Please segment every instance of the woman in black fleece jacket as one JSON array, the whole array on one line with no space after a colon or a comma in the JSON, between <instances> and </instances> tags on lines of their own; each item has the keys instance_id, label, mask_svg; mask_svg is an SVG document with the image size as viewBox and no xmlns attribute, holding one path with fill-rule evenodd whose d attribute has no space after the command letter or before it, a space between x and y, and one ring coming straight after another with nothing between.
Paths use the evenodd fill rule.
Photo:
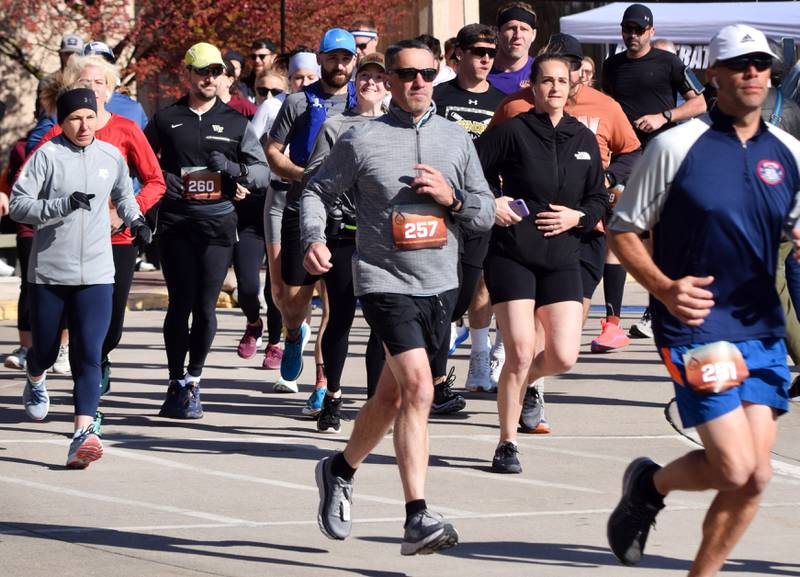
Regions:
<instances>
[{"instance_id":1,"label":"woman in black fleece jacket","mask_svg":"<svg viewBox=\"0 0 800 577\"><path fill-rule=\"evenodd\" d=\"M582 317L582 290L579 263L579 237L582 232L592 229L607 209L607 194L604 188L601 158L594 134L574 118L563 113L569 91L569 61L562 57L543 55L534 62L531 87L535 96L535 108L486 132L479 142L479 154L488 182L498 190L502 181L503 196L498 200L497 217L484 267L485 278L506 350L506 360L499 381L498 402L500 441L492 465L494 472L521 473L516 447L517 426L527 385L542 377L568 371L576 361L579 349ZM530 215L519 217L510 210L509 203L515 199L522 199ZM542 326L537 338L536 324Z\"/></svg>"}]
</instances>

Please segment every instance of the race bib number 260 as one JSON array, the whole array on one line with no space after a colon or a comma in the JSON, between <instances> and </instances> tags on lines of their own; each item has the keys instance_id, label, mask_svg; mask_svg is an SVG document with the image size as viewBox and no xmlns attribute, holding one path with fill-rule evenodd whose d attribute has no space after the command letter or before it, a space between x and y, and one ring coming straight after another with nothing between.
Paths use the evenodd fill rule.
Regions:
<instances>
[{"instance_id":1,"label":"race bib number 260","mask_svg":"<svg viewBox=\"0 0 800 577\"><path fill-rule=\"evenodd\" d=\"M192 200L218 200L221 196L222 185L220 173L214 172L205 167L183 167L181 170L184 187L184 198Z\"/></svg>"},{"instance_id":2,"label":"race bib number 260","mask_svg":"<svg viewBox=\"0 0 800 577\"><path fill-rule=\"evenodd\" d=\"M441 248L447 245L447 231L444 213L444 209L438 205L426 204L406 204L393 207L391 218L392 231L395 247L400 250L414 250L426 248Z\"/></svg>"}]
</instances>

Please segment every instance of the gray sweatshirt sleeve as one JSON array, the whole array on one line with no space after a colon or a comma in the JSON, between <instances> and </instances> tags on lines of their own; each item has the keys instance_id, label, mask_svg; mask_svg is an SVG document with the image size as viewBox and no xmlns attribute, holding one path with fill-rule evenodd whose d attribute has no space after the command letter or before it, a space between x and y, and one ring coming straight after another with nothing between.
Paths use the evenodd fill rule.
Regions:
<instances>
[{"instance_id":1,"label":"gray sweatshirt sleeve","mask_svg":"<svg viewBox=\"0 0 800 577\"><path fill-rule=\"evenodd\" d=\"M112 202L116 208L117 213L127 226L142 216L140 208L135 199L127 165L124 159L120 156L117 161L117 177L110 194Z\"/></svg>"},{"instance_id":2,"label":"gray sweatshirt sleeve","mask_svg":"<svg viewBox=\"0 0 800 577\"><path fill-rule=\"evenodd\" d=\"M50 168L50 163L44 148L39 148L24 166L18 178L13 187L9 206L10 216L16 222L33 225L37 225L45 223L52 219L63 217L72 212L68 196L51 199L40 196L46 189L52 176Z\"/></svg>"},{"instance_id":3,"label":"gray sweatshirt sleeve","mask_svg":"<svg viewBox=\"0 0 800 577\"><path fill-rule=\"evenodd\" d=\"M464 170L464 179L463 186L459 191L462 197L463 206L459 212L453 214L454 219L468 229L475 231L487 231L494 225L496 204L494 196L484 176L476 150L471 140L467 139L467 158Z\"/></svg>"},{"instance_id":4,"label":"gray sweatshirt sleeve","mask_svg":"<svg viewBox=\"0 0 800 577\"><path fill-rule=\"evenodd\" d=\"M325 231L328 209L333 205L342 193L353 188L358 172L358 160L351 140L352 130L336 142L325 160L303 190L300 201L300 213L301 235L305 247L314 242L326 242Z\"/></svg>"},{"instance_id":5,"label":"gray sweatshirt sleeve","mask_svg":"<svg viewBox=\"0 0 800 577\"><path fill-rule=\"evenodd\" d=\"M250 122L248 122L240 144L239 157L239 161L247 166L248 170L248 174L240 180L241 184L250 189L262 188L266 189L269 184L270 178L270 171L268 167L265 154L255 130Z\"/></svg>"}]
</instances>

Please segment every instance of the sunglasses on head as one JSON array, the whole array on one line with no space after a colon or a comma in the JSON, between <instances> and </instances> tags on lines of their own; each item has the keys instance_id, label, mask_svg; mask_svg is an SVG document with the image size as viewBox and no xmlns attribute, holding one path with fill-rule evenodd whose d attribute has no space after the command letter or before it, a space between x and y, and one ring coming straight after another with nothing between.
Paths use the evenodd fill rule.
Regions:
<instances>
[{"instance_id":1,"label":"sunglasses on head","mask_svg":"<svg viewBox=\"0 0 800 577\"><path fill-rule=\"evenodd\" d=\"M622 25L622 32L626 34L635 34L639 36L643 35L650 27L646 28L636 25Z\"/></svg>"},{"instance_id":2,"label":"sunglasses on head","mask_svg":"<svg viewBox=\"0 0 800 577\"><path fill-rule=\"evenodd\" d=\"M224 73L224 67L220 65L211 65L200 68L188 67L196 74L204 77L209 76L218 77Z\"/></svg>"},{"instance_id":3,"label":"sunglasses on head","mask_svg":"<svg viewBox=\"0 0 800 577\"><path fill-rule=\"evenodd\" d=\"M419 68L400 68L392 70L402 82L409 82L415 80L418 74L422 77L423 81L428 82L432 82L438 74L437 70L433 68L417 69Z\"/></svg>"},{"instance_id":4,"label":"sunglasses on head","mask_svg":"<svg viewBox=\"0 0 800 577\"><path fill-rule=\"evenodd\" d=\"M259 96L266 97L271 96L276 97L284 92L283 89L277 88L271 88L259 86L255 88Z\"/></svg>"},{"instance_id":5,"label":"sunglasses on head","mask_svg":"<svg viewBox=\"0 0 800 577\"><path fill-rule=\"evenodd\" d=\"M484 58L482 57L487 56L492 59L496 58L497 49L488 47L469 47L465 49L474 55L479 58Z\"/></svg>"},{"instance_id":6,"label":"sunglasses on head","mask_svg":"<svg viewBox=\"0 0 800 577\"><path fill-rule=\"evenodd\" d=\"M259 60L265 60L267 57L272 55L271 53L267 53L265 54L253 54L249 57L254 61Z\"/></svg>"},{"instance_id":7,"label":"sunglasses on head","mask_svg":"<svg viewBox=\"0 0 800 577\"><path fill-rule=\"evenodd\" d=\"M734 71L745 71L752 65L757 71L762 72L768 69L772 66L772 58L765 56L758 56L746 55L743 56L724 61L719 62L719 65Z\"/></svg>"}]
</instances>

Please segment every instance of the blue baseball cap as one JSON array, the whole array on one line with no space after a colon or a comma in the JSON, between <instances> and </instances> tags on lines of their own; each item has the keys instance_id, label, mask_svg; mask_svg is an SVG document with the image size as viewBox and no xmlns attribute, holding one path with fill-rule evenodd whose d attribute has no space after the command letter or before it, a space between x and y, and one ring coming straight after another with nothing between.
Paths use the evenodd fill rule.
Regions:
<instances>
[{"instance_id":1,"label":"blue baseball cap","mask_svg":"<svg viewBox=\"0 0 800 577\"><path fill-rule=\"evenodd\" d=\"M345 50L354 55L356 54L356 45L354 37L351 33L346 30L339 28L334 28L327 31L324 35L320 43L319 49L319 53L326 53L338 50Z\"/></svg>"}]
</instances>

